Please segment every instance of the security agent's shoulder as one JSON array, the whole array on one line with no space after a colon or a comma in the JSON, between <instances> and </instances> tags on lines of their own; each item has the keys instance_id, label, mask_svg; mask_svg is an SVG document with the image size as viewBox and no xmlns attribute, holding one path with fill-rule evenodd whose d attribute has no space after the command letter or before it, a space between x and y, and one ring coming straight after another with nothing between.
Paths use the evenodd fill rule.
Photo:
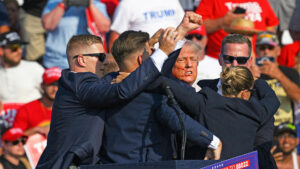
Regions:
<instances>
[{"instance_id":1,"label":"security agent's shoulder","mask_svg":"<svg viewBox=\"0 0 300 169\"><path fill-rule=\"evenodd\" d=\"M219 81L219 78L215 79L207 79L201 80L196 84L202 88L207 87L214 89L216 88Z\"/></svg>"},{"instance_id":2,"label":"security agent's shoulder","mask_svg":"<svg viewBox=\"0 0 300 169\"><path fill-rule=\"evenodd\" d=\"M106 82L110 82L119 75L119 72L111 72L109 73L102 78L101 79Z\"/></svg>"}]
</instances>

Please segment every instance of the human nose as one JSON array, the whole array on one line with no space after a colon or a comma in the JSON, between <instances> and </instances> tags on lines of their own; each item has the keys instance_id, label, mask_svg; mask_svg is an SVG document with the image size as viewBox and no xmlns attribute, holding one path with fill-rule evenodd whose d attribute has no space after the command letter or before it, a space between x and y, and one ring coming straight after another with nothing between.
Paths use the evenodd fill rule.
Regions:
<instances>
[{"instance_id":1,"label":"human nose","mask_svg":"<svg viewBox=\"0 0 300 169\"><path fill-rule=\"evenodd\" d=\"M186 67L192 67L192 60L191 59L187 59L186 62Z\"/></svg>"},{"instance_id":2,"label":"human nose","mask_svg":"<svg viewBox=\"0 0 300 169\"><path fill-rule=\"evenodd\" d=\"M239 65L237 61L235 60L233 60L232 65L233 66L238 66Z\"/></svg>"}]
</instances>

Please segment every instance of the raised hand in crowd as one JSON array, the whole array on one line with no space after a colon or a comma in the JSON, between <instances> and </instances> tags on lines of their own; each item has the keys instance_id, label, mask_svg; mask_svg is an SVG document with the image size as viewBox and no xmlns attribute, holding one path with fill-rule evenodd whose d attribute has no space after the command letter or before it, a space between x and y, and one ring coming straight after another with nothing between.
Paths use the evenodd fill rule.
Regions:
<instances>
[{"instance_id":1,"label":"raised hand in crowd","mask_svg":"<svg viewBox=\"0 0 300 169\"><path fill-rule=\"evenodd\" d=\"M259 68L262 74L263 74L267 75L275 79L281 79L281 76L285 76L284 75L280 70L278 66L278 63L273 62L269 61L264 61L262 66L260 67Z\"/></svg>"},{"instance_id":2,"label":"raised hand in crowd","mask_svg":"<svg viewBox=\"0 0 300 169\"><path fill-rule=\"evenodd\" d=\"M275 144L271 149L270 151L276 163L279 161L282 161L283 159L283 152L276 152L274 151L278 148L277 147Z\"/></svg>"},{"instance_id":3,"label":"raised hand in crowd","mask_svg":"<svg viewBox=\"0 0 300 169\"><path fill-rule=\"evenodd\" d=\"M235 8L231 10L226 13L222 18L222 25L223 27L227 27L231 25L229 24L233 23L231 22L237 18L241 18L245 17L245 14L237 14L233 12L237 9Z\"/></svg>"},{"instance_id":4,"label":"raised hand in crowd","mask_svg":"<svg viewBox=\"0 0 300 169\"><path fill-rule=\"evenodd\" d=\"M261 72L259 67L257 66L255 62L251 64L249 69L251 72L254 79L255 80L256 80L261 76Z\"/></svg>"}]
</instances>

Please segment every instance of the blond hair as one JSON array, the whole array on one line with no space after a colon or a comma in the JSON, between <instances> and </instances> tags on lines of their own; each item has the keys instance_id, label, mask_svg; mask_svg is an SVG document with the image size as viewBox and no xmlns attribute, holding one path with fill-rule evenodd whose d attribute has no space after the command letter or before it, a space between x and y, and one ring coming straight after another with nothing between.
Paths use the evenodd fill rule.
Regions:
<instances>
[{"instance_id":1,"label":"blond hair","mask_svg":"<svg viewBox=\"0 0 300 169\"><path fill-rule=\"evenodd\" d=\"M251 90L251 87L252 89L254 83L254 79L251 72L245 67L239 66L236 66L232 67L228 67L224 68L220 75L221 79L222 93L224 96L233 96L231 95L237 96L241 91L246 90Z\"/></svg>"}]
</instances>

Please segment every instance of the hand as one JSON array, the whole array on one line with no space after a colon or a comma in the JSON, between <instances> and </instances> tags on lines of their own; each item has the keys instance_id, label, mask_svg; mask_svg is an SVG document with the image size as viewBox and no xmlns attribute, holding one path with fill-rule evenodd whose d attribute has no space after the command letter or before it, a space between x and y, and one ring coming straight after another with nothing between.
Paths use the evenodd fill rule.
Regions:
<instances>
[{"instance_id":1,"label":"hand","mask_svg":"<svg viewBox=\"0 0 300 169\"><path fill-rule=\"evenodd\" d=\"M207 150L204 160L219 160L221 155L222 147L222 143L221 140L216 150L211 149L207 149Z\"/></svg>"},{"instance_id":2,"label":"hand","mask_svg":"<svg viewBox=\"0 0 300 169\"><path fill-rule=\"evenodd\" d=\"M283 153L281 152L274 153L275 149L276 151L277 146L276 145L272 147L270 151L270 152L272 155L275 161L276 162L284 160L283 159Z\"/></svg>"},{"instance_id":3,"label":"hand","mask_svg":"<svg viewBox=\"0 0 300 169\"><path fill-rule=\"evenodd\" d=\"M277 63L272 62L268 61L264 61L262 66L260 67L259 68L262 74L264 74L270 76L272 78L276 79L280 79L283 74L280 70Z\"/></svg>"},{"instance_id":4,"label":"hand","mask_svg":"<svg viewBox=\"0 0 300 169\"><path fill-rule=\"evenodd\" d=\"M191 11L187 12L186 12L184 17L180 24L176 29L179 34L181 40L182 39L183 39L188 32L195 29L199 28L203 23L202 16L193 12L189 12Z\"/></svg>"},{"instance_id":5,"label":"hand","mask_svg":"<svg viewBox=\"0 0 300 169\"><path fill-rule=\"evenodd\" d=\"M25 135L29 136L34 134L38 134L37 133L45 136L46 137L47 137L49 132L50 128L49 126L44 126L46 127L36 127L29 129L24 132Z\"/></svg>"},{"instance_id":6,"label":"hand","mask_svg":"<svg viewBox=\"0 0 300 169\"><path fill-rule=\"evenodd\" d=\"M260 69L259 68L255 63L251 63L250 67L249 71L250 70L253 76L254 80L256 80L260 77L261 73Z\"/></svg>"},{"instance_id":7,"label":"hand","mask_svg":"<svg viewBox=\"0 0 300 169\"><path fill-rule=\"evenodd\" d=\"M236 8L232 9L232 10L227 12L223 17L222 22L222 26L225 27L229 27L233 20L237 18L241 18L245 17L245 14L235 14L234 11Z\"/></svg>"},{"instance_id":8,"label":"hand","mask_svg":"<svg viewBox=\"0 0 300 169\"><path fill-rule=\"evenodd\" d=\"M158 39L162 36L161 35L164 31L164 29L160 28L162 29L160 29L150 38L149 43L150 48L153 48L155 44L160 40Z\"/></svg>"},{"instance_id":9,"label":"hand","mask_svg":"<svg viewBox=\"0 0 300 169\"><path fill-rule=\"evenodd\" d=\"M161 36L159 42L159 48L167 55L168 55L172 52L173 52L176 46L176 44L179 39L180 38L176 35L178 34L175 30L174 28L168 27L164 32Z\"/></svg>"}]
</instances>

